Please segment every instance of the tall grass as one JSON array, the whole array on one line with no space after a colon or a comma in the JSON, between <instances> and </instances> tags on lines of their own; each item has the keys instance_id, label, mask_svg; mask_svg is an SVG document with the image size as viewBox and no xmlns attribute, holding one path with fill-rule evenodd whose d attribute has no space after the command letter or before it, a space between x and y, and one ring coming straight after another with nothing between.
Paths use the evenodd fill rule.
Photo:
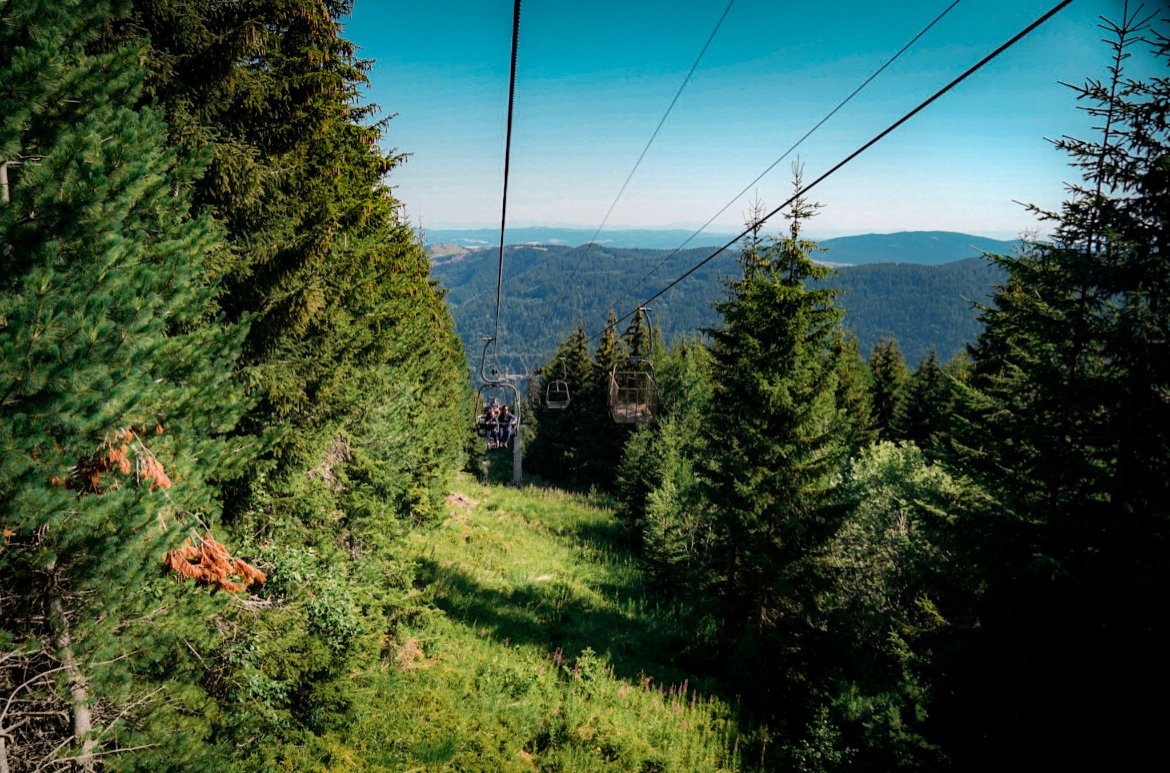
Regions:
<instances>
[{"instance_id":1,"label":"tall grass","mask_svg":"<svg viewBox=\"0 0 1170 773\"><path fill-rule=\"evenodd\" d=\"M678 609L657 606L644 589L636 562L624 545L603 500L539 488L515 489L484 485L462 477L448 519L432 530L414 535L408 549L418 565L419 612L388 627L380 668L353 675L366 706L359 724L332 732L324 748L304 749L304 758L281 761L296 769L395 771L463 770L474 771L731 771L745 768L740 752L737 708L712 694L713 685L696 681L670 662L685 648L688 622Z\"/></svg>"}]
</instances>

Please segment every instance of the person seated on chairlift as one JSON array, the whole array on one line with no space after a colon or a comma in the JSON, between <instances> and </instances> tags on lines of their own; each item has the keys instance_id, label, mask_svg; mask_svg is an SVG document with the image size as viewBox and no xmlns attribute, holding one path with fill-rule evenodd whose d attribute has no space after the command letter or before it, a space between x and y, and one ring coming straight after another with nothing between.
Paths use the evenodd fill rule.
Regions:
<instances>
[{"instance_id":1,"label":"person seated on chairlift","mask_svg":"<svg viewBox=\"0 0 1170 773\"><path fill-rule=\"evenodd\" d=\"M490 450L500 445L500 409L498 400L493 397L491 403L485 411L484 424L486 430L487 446Z\"/></svg>"},{"instance_id":2,"label":"person seated on chairlift","mask_svg":"<svg viewBox=\"0 0 1170 773\"><path fill-rule=\"evenodd\" d=\"M517 422L516 416L511 413L507 405L503 405L498 418L498 430L501 440L500 445L506 447L514 435Z\"/></svg>"}]
</instances>

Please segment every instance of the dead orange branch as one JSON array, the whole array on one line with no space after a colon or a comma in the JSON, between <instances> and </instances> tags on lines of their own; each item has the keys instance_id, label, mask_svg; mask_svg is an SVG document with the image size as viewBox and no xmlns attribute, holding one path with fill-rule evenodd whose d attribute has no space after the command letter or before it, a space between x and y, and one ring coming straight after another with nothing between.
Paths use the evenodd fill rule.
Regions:
<instances>
[{"instance_id":1,"label":"dead orange branch","mask_svg":"<svg viewBox=\"0 0 1170 773\"><path fill-rule=\"evenodd\" d=\"M227 549L215 540L209 532L194 542L189 537L180 548L169 551L164 561L165 567L183 576L231 593L242 592L251 583L264 583L266 574L241 559L232 557Z\"/></svg>"}]
</instances>

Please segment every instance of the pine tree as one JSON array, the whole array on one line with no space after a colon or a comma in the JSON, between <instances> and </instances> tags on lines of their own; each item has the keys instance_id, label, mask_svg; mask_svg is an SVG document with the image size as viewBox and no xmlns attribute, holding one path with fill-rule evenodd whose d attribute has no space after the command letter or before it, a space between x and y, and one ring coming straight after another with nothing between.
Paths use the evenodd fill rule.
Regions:
<instances>
[{"instance_id":1,"label":"pine tree","mask_svg":"<svg viewBox=\"0 0 1170 773\"><path fill-rule=\"evenodd\" d=\"M799 198L789 211L790 235L741 253L742 278L729 283L727 300L717 305L724 326L712 332L716 377L715 396L708 419L710 488L707 498L713 510L711 570L718 578L713 601L722 611L727 638L740 647L735 660L751 671L754 696L771 712L786 718L806 718L807 683L815 633L809 622L823 577L813 553L833 537L843 513L833 493L833 481L844 458L847 426L836 402L838 360L833 353L841 312L832 304L836 291L819 286L809 289L807 281L828 277L830 270L811 261L814 244L801 237L801 227L815 209Z\"/></svg>"},{"instance_id":2,"label":"pine tree","mask_svg":"<svg viewBox=\"0 0 1170 773\"><path fill-rule=\"evenodd\" d=\"M1069 198L1058 212L1035 211L1054 226L1053 242L1029 242L1017 256L992 256L1009 275L982 316L985 328L975 348L973 383L963 396L957 458L996 498L995 507L974 511L968 521L966 549L983 573L978 634L973 636L958 700L973 713L954 712L960 738L963 723L995 703L1002 711L985 738L968 739L970 754L998 755L1006 748L1024 764L1096 761L1118 767L1155 732L1153 717L1115 710L1138 702L1137 691L1157 693L1170 683L1161 650L1168 628L1157 610L1170 580L1165 559L1170 526L1170 406L1165 394L1170 378L1170 267L1167 246L1170 235L1170 136L1166 120L1170 81L1165 76L1139 81L1126 77L1124 64L1136 46L1151 45L1160 65L1170 60L1170 41L1129 10L1120 24L1104 23L1113 56L1108 77L1073 88L1100 127L1095 140L1062 139L1055 144L1070 155L1085 182L1069 186ZM1084 740L1074 748L1063 743L1073 736Z\"/></svg>"},{"instance_id":3,"label":"pine tree","mask_svg":"<svg viewBox=\"0 0 1170 773\"><path fill-rule=\"evenodd\" d=\"M537 432L526 449L526 463L531 471L552 481L571 486L580 485L588 435L595 430L596 422L591 414L592 363L586 342L586 331L580 322L566 340L561 343L555 355L543 368L535 410ZM569 405L562 409L547 409L544 398L549 384L561 378L567 383L569 391Z\"/></svg>"},{"instance_id":4,"label":"pine tree","mask_svg":"<svg viewBox=\"0 0 1170 773\"><path fill-rule=\"evenodd\" d=\"M877 439L866 373L866 365L862 359L856 334L851 334L839 336L834 346L835 356L839 357L840 365L838 376L837 403L844 410L849 426L849 447L853 453L873 444Z\"/></svg>"},{"instance_id":5,"label":"pine tree","mask_svg":"<svg viewBox=\"0 0 1170 773\"><path fill-rule=\"evenodd\" d=\"M869 366L871 377L871 401L874 421L878 438L884 440L891 440L899 438L894 424L904 398L909 375L902 352L893 336L883 336L871 351Z\"/></svg>"},{"instance_id":6,"label":"pine tree","mask_svg":"<svg viewBox=\"0 0 1170 773\"><path fill-rule=\"evenodd\" d=\"M936 352L932 349L927 359L922 361L907 383L904 397L893 420L893 433L898 439L911 441L926 453L930 459L934 457L933 449L940 444L942 436L946 434L949 420L954 408L954 389L951 381L937 361Z\"/></svg>"},{"instance_id":7,"label":"pine tree","mask_svg":"<svg viewBox=\"0 0 1170 773\"><path fill-rule=\"evenodd\" d=\"M243 453L225 440L246 404L232 376L242 332L217 316L210 268L226 249L211 219L191 216L191 189L198 170L166 146L167 128L158 110L139 108L145 77L140 46L128 45L94 55L85 50L112 11L109 3L23 0L0 7L0 48L11 54L0 65L0 158L8 179L0 214L0 399L5 409L0 435L5 461L0 470L0 594L5 600L0 627L0 684L12 699L0 708L0 768L9 769L9 754L29 768L62 766L70 756L76 769L94 770L99 756L134 747L135 761L122 754L122 765L157 769L214 768L217 756L200 747L209 732L198 661L215 633L202 622L213 613L205 594L159 575L170 550L174 567L232 590L262 575L230 560L206 530L218 524L217 480L237 473ZM216 560L233 565L239 585L188 561L214 548Z\"/></svg>"},{"instance_id":8,"label":"pine tree","mask_svg":"<svg viewBox=\"0 0 1170 773\"><path fill-rule=\"evenodd\" d=\"M616 469L621 457L622 449L631 432L629 425L616 424L612 421L609 402L609 387L613 371L627 356L627 350L623 339L618 335L616 314L611 310L606 327L602 334L594 355L588 406L589 416L584 433L586 448L584 457L586 481L594 485L608 487L613 485Z\"/></svg>"}]
</instances>

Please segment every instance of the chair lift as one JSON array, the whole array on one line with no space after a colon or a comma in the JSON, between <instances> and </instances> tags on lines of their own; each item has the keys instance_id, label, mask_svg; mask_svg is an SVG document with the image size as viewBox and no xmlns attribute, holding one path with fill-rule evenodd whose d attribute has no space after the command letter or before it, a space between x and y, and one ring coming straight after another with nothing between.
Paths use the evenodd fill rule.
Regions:
<instances>
[{"instance_id":1,"label":"chair lift","mask_svg":"<svg viewBox=\"0 0 1170 773\"><path fill-rule=\"evenodd\" d=\"M615 366L610 375L608 397L611 416L616 423L637 423L644 424L652 422L656 411L657 390L652 363L646 356L632 356Z\"/></svg>"},{"instance_id":2,"label":"chair lift","mask_svg":"<svg viewBox=\"0 0 1170 773\"><path fill-rule=\"evenodd\" d=\"M653 419L656 408L657 390L652 364L648 359L640 357L632 357L619 364L611 371L608 396L611 416L616 423L650 423Z\"/></svg>"},{"instance_id":3,"label":"chair lift","mask_svg":"<svg viewBox=\"0 0 1170 773\"><path fill-rule=\"evenodd\" d=\"M545 404L546 408L556 410L562 410L567 408L570 403L570 391L567 379L567 370L563 360L561 360L561 365L562 373L560 378L557 378L549 382L546 388L545 399Z\"/></svg>"},{"instance_id":4,"label":"chair lift","mask_svg":"<svg viewBox=\"0 0 1170 773\"><path fill-rule=\"evenodd\" d=\"M486 439L488 449L507 447L506 443L500 443L498 433L501 428L498 419L498 410L507 405L511 412L513 427L518 428L520 423L520 393L516 386L503 378L498 368L494 366L490 368L490 376L486 371L486 356L487 348L494 339L485 338L485 345L480 367L481 385L477 391L475 413L475 430L477 435Z\"/></svg>"}]
</instances>

